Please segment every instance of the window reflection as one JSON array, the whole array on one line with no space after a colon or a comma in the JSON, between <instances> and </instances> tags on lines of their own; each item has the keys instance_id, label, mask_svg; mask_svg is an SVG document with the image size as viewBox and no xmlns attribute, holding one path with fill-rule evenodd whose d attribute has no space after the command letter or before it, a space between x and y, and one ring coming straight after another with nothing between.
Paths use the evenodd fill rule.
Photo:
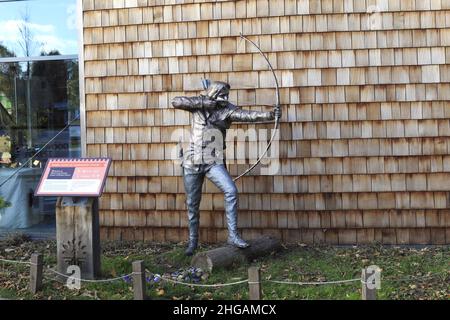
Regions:
<instances>
[{"instance_id":1,"label":"window reflection","mask_svg":"<svg viewBox=\"0 0 450 320\"><path fill-rule=\"evenodd\" d=\"M29 56L37 56L42 52L48 53L55 50L62 54L76 54L78 51L76 17L76 0L34 0L32 1L17 1L0 3L0 43L10 51L13 55L18 57Z\"/></svg>"},{"instance_id":2,"label":"window reflection","mask_svg":"<svg viewBox=\"0 0 450 320\"><path fill-rule=\"evenodd\" d=\"M29 64L30 75L27 75L25 63L0 63L0 90L1 94L0 107L0 183L8 177L38 151L43 150L36 156L17 175L1 188L0 195L6 200L12 203L12 207L6 209L0 220L0 228L28 228L36 224L53 224L55 199L49 198L32 198L33 191L48 158L56 157L60 158L80 156L80 132L79 121L74 121L72 125L61 133L50 143L46 145L53 138L70 122L79 116L78 67L78 60L61 60L57 61L34 61ZM15 199L19 196L26 198Z\"/></svg>"},{"instance_id":3,"label":"window reflection","mask_svg":"<svg viewBox=\"0 0 450 320\"><path fill-rule=\"evenodd\" d=\"M55 198L33 198L33 192L48 158L58 158L79 157L81 152L79 118L79 97L78 58L72 54L77 52L77 32L75 26L75 1L36 0L27 1L0 3L0 186L0 197L11 203L11 207L0 210L0 233L17 229L38 234L50 230L54 233ZM26 163L23 169L17 170ZM3 184L14 173L13 177Z\"/></svg>"},{"instance_id":4,"label":"window reflection","mask_svg":"<svg viewBox=\"0 0 450 320\"><path fill-rule=\"evenodd\" d=\"M79 115L78 64L77 60L59 60L55 61L36 61L30 63L31 76L23 71L25 63L1 63L0 80L1 97L0 102L0 135L6 135L10 138L11 148L9 161L2 161L4 165L9 163L9 167L17 167L40 149L72 120ZM35 158L43 163L49 157L74 157L80 154L79 127L76 123L62 133Z\"/></svg>"}]
</instances>

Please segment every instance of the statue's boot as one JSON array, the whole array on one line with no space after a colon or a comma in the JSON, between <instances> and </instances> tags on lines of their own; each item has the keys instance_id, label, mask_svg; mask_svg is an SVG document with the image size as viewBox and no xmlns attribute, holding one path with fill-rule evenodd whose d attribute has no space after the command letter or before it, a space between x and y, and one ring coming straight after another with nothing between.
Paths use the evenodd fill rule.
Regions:
<instances>
[{"instance_id":1,"label":"statue's boot","mask_svg":"<svg viewBox=\"0 0 450 320\"><path fill-rule=\"evenodd\" d=\"M246 248L250 246L246 241L241 238L237 230L237 215L234 213L227 214L228 229L229 233L227 243L236 247L241 248Z\"/></svg>"},{"instance_id":2,"label":"statue's boot","mask_svg":"<svg viewBox=\"0 0 450 320\"><path fill-rule=\"evenodd\" d=\"M188 246L185 251L186 256L192 256L194 253L198 246L198 239L194 238L190 238L188 244Z\"/></svg>"},{"instance_id":3,"label":"statue's boot","mask_svg":"<svg viewBox=\"0 0 450 320\"><path fill-rule=\"evenodd\" d=\"M234 233L230 233L228 238L227 243L236 247L241 248L246 248L250 246L246 241L241 238L237 232L232 232Z\"/></svg>"},{"instance_id":4,"label":"statue's boot","mask_svg":"<svg viewBox=\"0 0 450 320\"><path fill-rule=\"evenodd\" d=\"M241 238L238 232L237 225L238 196L237 189L233 182L231 182L230 185L227 185L224 191L225 197L224 195L225 201L225 211L227 223L228 231L228 238L227 243L233 246L240 248L246 248L250 246L246 241Z\"/></svg>"},{"instance_id":5,"label":"statue's boot","mask_svg":"<svg viewBox=\"0 0 450 320\"><path fill-rule=\"evenodd\" d=\"M198 220L198 216L194 216L196 217L192 219L191 220L189 224L189 236L188 245L184 253L188 256L192 256L194 253L198 246L198 237L199 239L198 232L198 225L199 227Z\"/></svg>"}]
</instances>

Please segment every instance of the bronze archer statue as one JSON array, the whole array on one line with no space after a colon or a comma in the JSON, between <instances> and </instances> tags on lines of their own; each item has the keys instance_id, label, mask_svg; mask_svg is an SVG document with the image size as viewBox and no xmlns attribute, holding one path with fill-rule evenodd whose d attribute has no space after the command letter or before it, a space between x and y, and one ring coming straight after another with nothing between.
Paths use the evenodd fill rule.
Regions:
<instances>
[{"instance_id":1,"label":"bronze archer statue","mask_svg":"<svg viewBox=\"0 0 450 320\"><path fill-rule=\"evenodd\" d=\"M205 94L194 97L175 97L172 102L174 108L192 112L190 140L189 146L182 156L183 175L188 213L189 239L186 255L192 255L198 246L199 210L203 182L205 176L210 180L224 193L225 209L228 232L228 244L244 249L250 245L240 237L237 227L238 191L232 178L226 168L223 155L226 147L225 143L226 131L233 122L249 122L272 121L281 117L281 111L278 105L270 112L248 111L234 105L228 101L230 89L230 85L224 82L204 80Z\"/></svg>"}]
</instances>

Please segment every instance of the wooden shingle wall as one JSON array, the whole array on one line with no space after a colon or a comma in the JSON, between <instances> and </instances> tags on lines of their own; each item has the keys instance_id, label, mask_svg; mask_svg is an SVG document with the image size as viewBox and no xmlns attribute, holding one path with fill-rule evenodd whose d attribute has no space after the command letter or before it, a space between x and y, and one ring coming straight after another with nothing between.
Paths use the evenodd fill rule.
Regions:
<instances>
[{"instance_id":1,"label":"wooden shingle wall","mask_svg":"<svg viewBox=\"0 0 450 320\"><path fill-rule=\"evenodd\" d=\"M201 77L227 81L232 85L231 100L241 106L264 110L275 101L273 76L254 47L239 38L241 32L257 43L268 56L280 82L283 113L280 135L280 169L278 175L261 175L256 171L238 181L240 196L239 224L245 238L251 238L261 234L273 234L288 242L348 244L379 242L390 244L450 244L450 0L262 0L220 1L84 0L84 57L88 156L108 156L114 159L101 204L102 238L166 241L187 240L187 222L184 191L179 165L172 160L171 151L177 143L170 138L174 130L189 127L189 114L169 108L171 98L179 94L196 95L201 91ZM224 241L227 234L223 214L223 196L207 182L201 205L201 241ZM249 165L230 165L230 172L235 176ZM370 15L377 3L380 13ZM272 125L257 125L259 129Z\"/></svg>"}]
</instances>

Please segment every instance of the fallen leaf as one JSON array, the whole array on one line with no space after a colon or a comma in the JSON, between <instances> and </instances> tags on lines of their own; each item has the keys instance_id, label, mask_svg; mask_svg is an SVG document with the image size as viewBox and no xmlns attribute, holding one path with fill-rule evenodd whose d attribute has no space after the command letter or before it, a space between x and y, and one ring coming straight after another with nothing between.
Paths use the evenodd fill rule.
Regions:
<instances>
[{"instance_id":1,"label":"fallen leaf","mask_svg":"<svg viewBox=\"0 0 450 320\"><path fill-rule=\"evenodd\" d=\"M163 296L165 293L164 289L161 288L156 290L156 294L159 296Z\"/></svg>"}]
</instances>

